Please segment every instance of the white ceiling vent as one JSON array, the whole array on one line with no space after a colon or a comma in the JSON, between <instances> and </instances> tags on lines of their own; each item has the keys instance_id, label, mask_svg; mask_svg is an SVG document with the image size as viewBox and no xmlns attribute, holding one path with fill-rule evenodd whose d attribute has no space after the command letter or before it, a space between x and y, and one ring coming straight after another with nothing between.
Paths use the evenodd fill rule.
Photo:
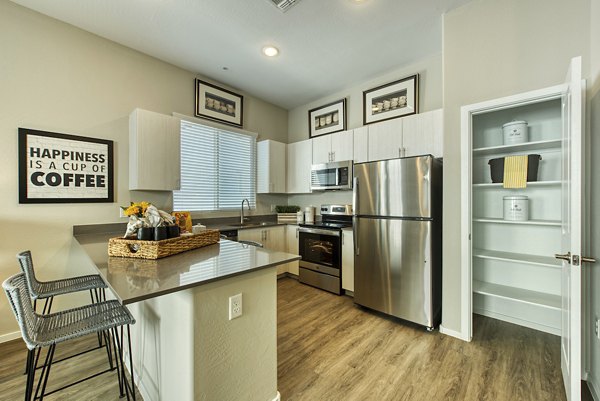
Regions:
<instances>
[{"instance_id":1,"label":"white ceiling vent","mask_svg":"<svg viewBox=\"0 0 600 401\"><path fill-rule=\"evenodd\" d=\"M285 12L288 10L300 0L269 0L269 1L282 11Z\"/></svg>"}]
</instances>

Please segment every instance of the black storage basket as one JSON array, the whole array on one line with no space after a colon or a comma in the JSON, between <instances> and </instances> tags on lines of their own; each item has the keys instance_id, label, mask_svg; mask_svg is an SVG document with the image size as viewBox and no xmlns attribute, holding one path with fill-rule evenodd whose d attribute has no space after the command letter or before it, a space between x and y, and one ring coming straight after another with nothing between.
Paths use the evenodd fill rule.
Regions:
<instances>
[{"instance_id":1,"label":"black storage basket","mask_svg":"<svg viewBox=\"0 0 600 401\"><path fill-rule=\"evenodd\" d=\"M491 174L491 178L493 183L502 183L504 176L504 157L491 159L487 162L490 166ZM533 182L537 181L539 162L542 158L540 154L529 154L528 157L527 182Z\"/></svg>"}]
</instances>

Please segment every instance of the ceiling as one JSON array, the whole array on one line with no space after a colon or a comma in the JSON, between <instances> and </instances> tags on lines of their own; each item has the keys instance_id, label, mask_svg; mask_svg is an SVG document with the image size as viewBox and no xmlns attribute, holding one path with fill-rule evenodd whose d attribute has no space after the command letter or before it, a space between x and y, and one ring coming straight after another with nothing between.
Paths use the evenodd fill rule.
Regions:
<instances>
[{"instance_id":1,"label":"ceiling","mask_svg":"<svg viewBox=\"0 0 600 401\"><path fill-rule=\"evenodd\" d=\"M444 13L471 0L367 0L360 2L353 0L302 0L284 13L267 0L12 0L19 4L183 68L221 82L287 109L301 105L441 51L442 42L441 17ZM260 51L268 43L280 48L280 56L267 59Z\"/></svg>"}]
</instances>

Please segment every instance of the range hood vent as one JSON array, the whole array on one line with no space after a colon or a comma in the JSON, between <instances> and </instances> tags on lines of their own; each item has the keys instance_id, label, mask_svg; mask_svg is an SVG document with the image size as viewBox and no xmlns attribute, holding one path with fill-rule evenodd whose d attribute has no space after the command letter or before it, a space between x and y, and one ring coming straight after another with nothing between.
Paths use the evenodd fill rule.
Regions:
<instances>
[{"instance_id":1,"label":"range hood vent","mask_svg":"<svg viewBox=\"0 0 600 401\"><path fill-rule=\"evenodd\" d=\"M294 5L300 1L298 0L269 0L269 1L282 11L285 12L291 8Z\"/></svg>"}]
</instances>

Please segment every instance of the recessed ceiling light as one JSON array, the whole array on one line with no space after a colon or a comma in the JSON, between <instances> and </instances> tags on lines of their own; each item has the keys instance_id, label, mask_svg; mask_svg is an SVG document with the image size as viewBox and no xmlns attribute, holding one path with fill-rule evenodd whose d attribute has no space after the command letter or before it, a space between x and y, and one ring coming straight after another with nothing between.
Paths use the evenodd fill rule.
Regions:
<instances>
[{"instance_id":1,"label":"recessed ceiling light","mask_svg":"<svg viewBox=\"0 0 600 401\"><path fill-rule=\"evenodd\" d=\"M270 57L274 57L278 55L279 54L279 50L276 47L272 46L266 46L264 47L263 47L262 51L264 55Z\"/></svg>"}]
</instances>

